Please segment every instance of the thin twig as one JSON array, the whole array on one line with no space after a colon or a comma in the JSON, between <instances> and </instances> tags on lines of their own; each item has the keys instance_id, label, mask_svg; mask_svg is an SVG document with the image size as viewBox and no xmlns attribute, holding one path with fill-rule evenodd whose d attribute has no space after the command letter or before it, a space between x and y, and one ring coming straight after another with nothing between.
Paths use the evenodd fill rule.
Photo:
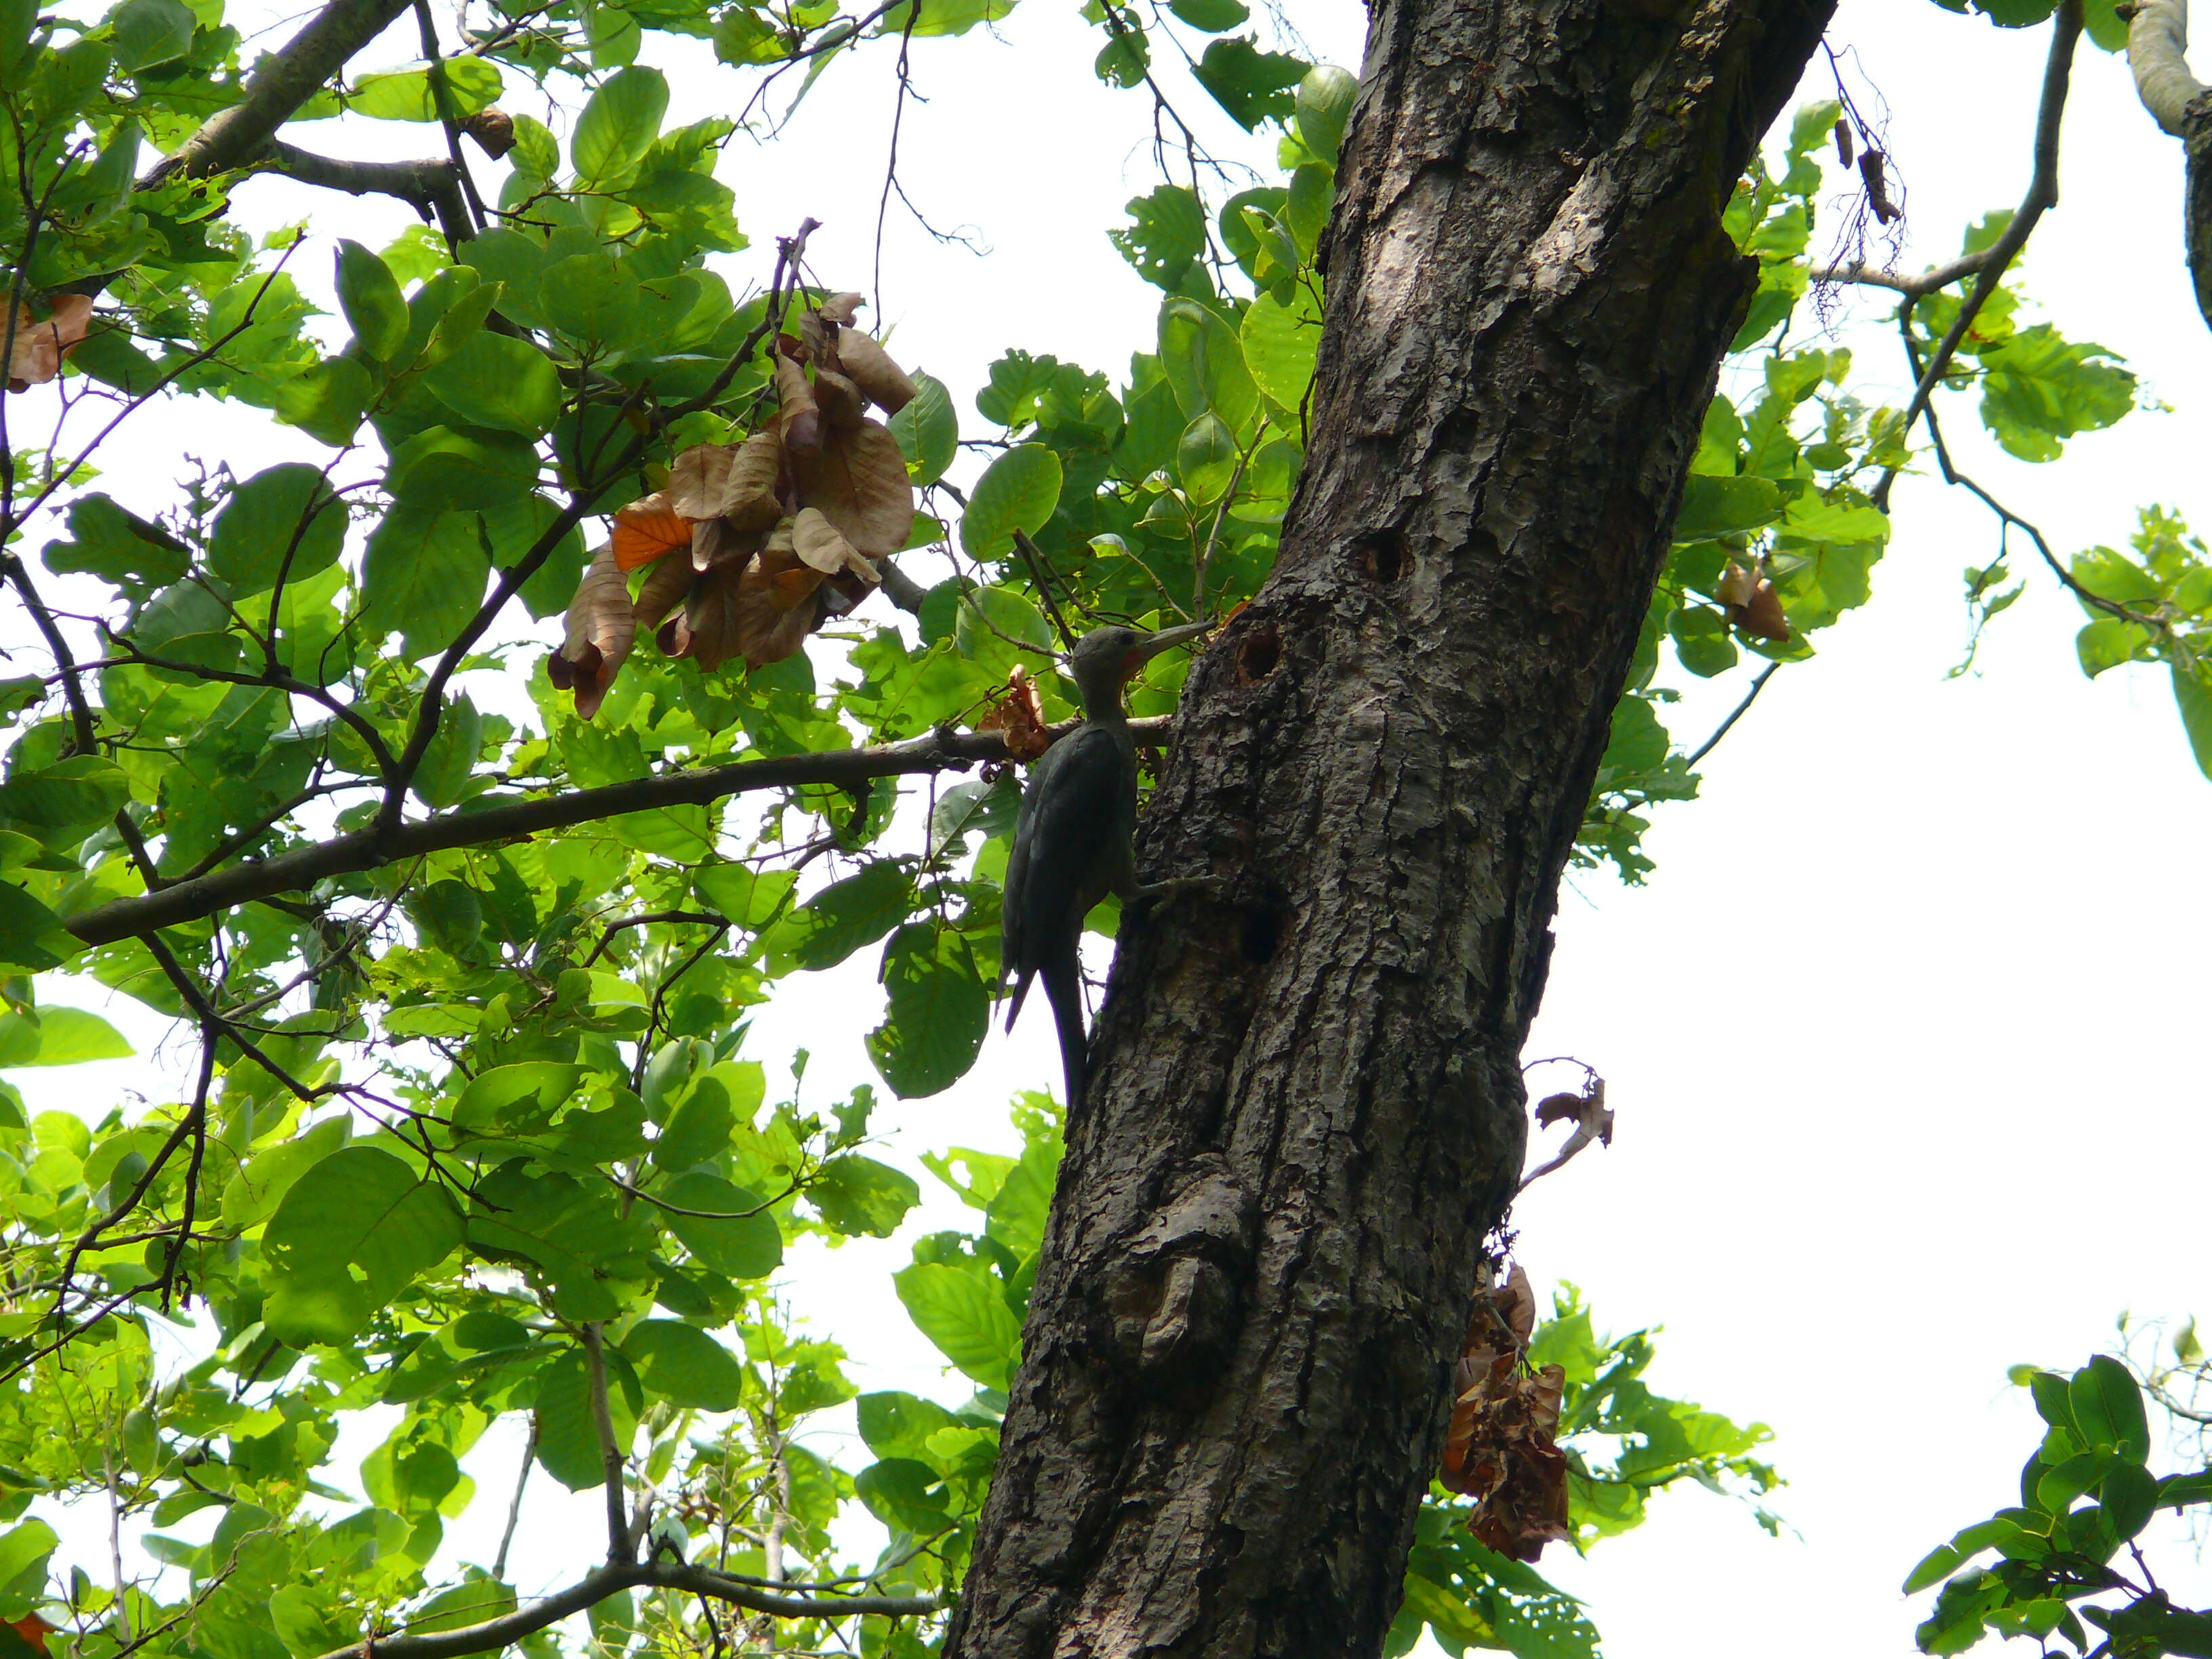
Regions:
<instances>
[{"instance_id":1,"label":"thin twig","mask_svg":"<svg viewBox=\"0 0 2212 1659\"><path fill-rule=\"evenodd\" d=\"M1686 766L1693 767L1714 749L1750 708L1765 685L1781 666L1780 663L1771 663L1755 677L1744 697L1701 745L1686 758Z\"/></svg>"}]
</instances>

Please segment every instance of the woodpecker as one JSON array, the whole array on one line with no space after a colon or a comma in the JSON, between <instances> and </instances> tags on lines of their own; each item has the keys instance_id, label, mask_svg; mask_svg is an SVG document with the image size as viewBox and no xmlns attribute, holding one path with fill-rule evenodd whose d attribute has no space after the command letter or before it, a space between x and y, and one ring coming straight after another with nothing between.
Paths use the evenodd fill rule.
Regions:
<instances>
[{"instance_id":1,"label":"woodpecker","mask_svg":"<svg viewBox=\"0 0 2212 1659\"><path fill-rule=\"evenodd\" d=\"M1069 653L1069 672L1081 698L1085 720L1045 751L1030 769L1018 817L1004 887L1002 964L1014 981L1006 1027L1011 1031L1033 977L1042 974L1057 1026L1069 1109L1080 1104L1085 1081L1086 1038L1078 951L1086 915L1111 891L1127 901L1161 895L1191 884L1175 881L1141 887L1136 879L1133 848L1138 784L1136 747L1123 703L1123 689L1152 656L1203 635L1213 623L1200 622L1152 632L1121 626L1102 627L1085 635Z\"/></svg>"}]
</instances>

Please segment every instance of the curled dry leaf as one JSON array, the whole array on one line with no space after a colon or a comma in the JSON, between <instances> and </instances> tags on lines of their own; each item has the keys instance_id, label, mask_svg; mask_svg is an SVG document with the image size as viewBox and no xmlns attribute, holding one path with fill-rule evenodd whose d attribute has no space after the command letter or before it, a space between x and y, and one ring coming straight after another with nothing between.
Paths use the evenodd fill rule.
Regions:
<instances>
[{"instance_id":1,"label":"curled dry leaf","mask_svg":"<svg viewBox=\"0 0 2212 1659\"><path fill-rule=\"evenodd\" d=\"M735 447L708 443L696 445L678 455L671 469L670 483L663 494L673 513L692 520L705 520L720 515L736 452Z\"/></svg>"},{"instance_id":2,"label":"curled dry leaf","mask_svg":"<svg viewBox=\"0 0 2212 1659\"><path fill-rule=\"evenodd\" d=\"M793 549L803 563L826 576L851 575L870 586L880 580L872 565L861 556L817 508L803 507L793 520L791 533Z\"/></svg>"},{"instance_id":3,"label":"curled dry leaf","mask_svg":"<svg viewBox=\"0 0 2212 1659\"><path fill-rule=\"evenodd\" d=\"M882 423L869 419L851 431L830 431L815 453L792 452L791 459L799 502L819 511L859 552L871 558L881 558L902 550L911 532L915 511L913 489L897 441Z\"/></svg>"},{"instance_id":4,"label":"curled dry leaf","mask_svg":"<svg viewBox=\"0 0 2212 1659\"><path fill-rule=\"evenodd\" d=\"M813 386L817 403L830 428L840 432L857 428L866 418L866 402L860 389L849 377L830 367L817 367Z\"/></svg>"},{"instance_id":5,"label":"curled dry leaf","mask_svg":"<svg viewBox=\"0 0 2212 1659\"><path fill-rule=\"evenodd\" d=\"M1441 1480L1447 1488L1474 1498L1468 1517L1469 1530L1486 1547L1516 1560L1535 1560L1547 1543L1569 1537L1565 1455L1555 1444L1565 1382L1564 1369L1555 1364L1528 1372L1526 1350L1534 1323L1534 1303L1525 1273L1516 1264L1505 1284L1485 1288L1476 1297L1462 1352L1454 1369L1454 1403L1448 1429Z\"/></svg>"},{"instance_id":6,"label":"curled dry leaf","mask_svg":"<svg viewBox=\"0 0 2212 1659\"><path fill-rule=\"evenodd\" d=\"M592 719L635 641L637 623L625 577L611 544L598 550L583 576L567 613L565 642L547 663L549 675L556 688L573 690L580 718Z\"/></svg>"},{"instance_id":7,"label":"curled dry leaf","mask_svg":"<svg viewBox=\"0 0 2212 1659\"><path fill-rule=\"evenodd\" d=\"M1534 1115L1540 1127L1559 1121L1572 1121L1577 1127L1556 1155L1523 1176L1517 1191L1525 1190L1533 1182L1560 1168L1594 1141L1609 1147L1616 1115L1606 1103L1606 1085L1603 1078L1592 1071L1582 1092L1560 1092L1545 1097L1537 1106Z\"/></svg>"},{"instance_id":8,"label":"curled dry leaf","mask_svg":"<svg viewBox=\"0 0 2212 1659\"><path fill-rule=\"evenodd\" d=\"M1043 754L1053 740L1044 719L1038 692L1024 665L1017 663L1010 672L1006 694L974 725L976 730L1000 730L1010 757L1019 761L1033 761Z\"/></svg>"},{"instance_id":9,"label":"curled dry leaf","mask_svg":"<svg viewBox=\"0 0 2212 1659\"><path fill-rule=\"evenodd\" d=\"M489 106L460 122L460 127L494 160L503 158L514 147L515 130L513 118L495 106Z\"/></svg>"},{"instance_id":10,"label":"curled dry leaf","mask_svg":"<svg viewBox=\"0 0 2212 1659\"><path fill-rule=\"evenodd\" d=\"M15 328L6 381L9 392L21 392L31 386L55 380L69 352L85 337L94 308L93 298L85 295L64 294L56 297L50 316L43 321L34 320L27 309L19 304L14 309Z\"/></svg>"},{"instance_id":11,"label":"curled dry leaf","mask_svg":"<svg viewBox=\"0 0 2212 1659\"><path fill-rule=\"evenodd\" d=\"M813 388L799 363L789 354L798 344L792 341L775 355L775 377L779 403L779 425L782 447L796 461L798 457L813 453L821 447L823 422Z\"/></svg>"},{"instance_id":12,"label":"curled dry leaf","mask_svg":"<svg viewBox=\"0 0 2212 1659\"><path fill-rule=\"evenodd\" d=\"M836 349L842 371L867 398L886 414L894 414L914 399L919 388L875 338L849 328L841 332Z\"/></svg>"},{"instance_id":13,"label":"curled dry leaf","mask_svg":"<svg viewBox=\"0 0 2212 1659\"><path fill-rule=\"evenodd\" d=\"M625 574L658 560L671 552L692 545L693 523L672 507L671 491L664 490L627 505L614 515L611 552L615 566Z\"/></svg>"},{"instance_id":14,"label":"curled dry leaf","mask_svg":"<svg viewBox=\"0 0 2212 1659\"><path fill-rule=\"evenodd\" d=\"M780 493L783 455L776 431L771 427L750 435L732 453L718 507L719 514L741 531L771 531L785 513Z\"/></svg>"},{"instance_id":15,"label":"curled dry leaf","mask_svg":"<svg viewBox=\"0 0 2212 1659\"><path fill-rule=\"evenodd\" d=\"M1789 624L1772 583L1739 562L1731 561L1725 568L1714 589L1715 597L1725 606L1729 620L1750 635L1778 642L1786 642L1790 637Z\"/></svg>"},{"instance_id":16,"label":"curled dry leaf","mask_svg":"<svg viewBox=\"0 0 2212 1659\"><path fill-rule=\"evenodd\" d=\"M853 325L859 310L868 303L861 293L849 291L830 296L816 307L817 313L829 322L842 325Z\"/></svg>"},{"instance_id":17,"label":"curled dry leaf","mask_svg":"<svg viewBox=\"0 0 2212 1659\"><path fill-rule=\"evenodd\" d=\"M685 560L663 560L647 570L632 607L637 626L647 630L656 629L671 611L683 603L699 575Z\"/></svg>"}]
</instances>

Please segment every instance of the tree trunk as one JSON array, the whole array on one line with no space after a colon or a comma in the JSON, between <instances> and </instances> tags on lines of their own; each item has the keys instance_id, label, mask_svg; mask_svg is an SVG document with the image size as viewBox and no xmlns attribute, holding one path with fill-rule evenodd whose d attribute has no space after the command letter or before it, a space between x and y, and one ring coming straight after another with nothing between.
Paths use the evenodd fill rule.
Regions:
<instances>
[{"instance_id":1,"label":"tree trunk","mask_svg":"<svg viewBox=\"0 0 2212 1659\"><path fill-rule=\"evenodd\" d=\"M1310 454L1273 579L1194 667L1140 849L1146 878L1218 873L1224 895L1176 902L1126 927L1050 1219L999 1466L948 1652L966 1658L1375 1654L1395 1611L1415 1515L1437 1460L1479 1251L1514 1191L1526 1135L1519 1054L1544 982L1556 893L1650 599L1717 369L1754 282L1719 220L1732 186L1816 45L1833 0L1383 0L1343 157Z\"/></svg>"}]
</instances>

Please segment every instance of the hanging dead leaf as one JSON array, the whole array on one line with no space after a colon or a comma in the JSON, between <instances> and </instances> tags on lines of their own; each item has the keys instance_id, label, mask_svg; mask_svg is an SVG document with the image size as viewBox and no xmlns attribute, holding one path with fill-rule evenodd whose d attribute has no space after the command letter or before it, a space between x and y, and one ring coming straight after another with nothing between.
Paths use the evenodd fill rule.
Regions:
<instances>
[{"instance_id":1,"label":"hanging dead leaf","mask_svg":"<svg viewBox=\"0 0 2212 1659\"><path fill-rule=\"evenodd\" d=\"M836 349L843 372L872 403L887 414L896 414L918 394L918 386L896 363L878 340L848 327L839 335Z\"/></svg>"},{"instance_id":2,"label":"hanging dead leaf","mask_svg":"<svg viewBox=\"0 0 2212 1659\"><path fill-rule=\"evenodd\" d=\"M700 521L719 516L735 455L735 447L701 443L680 453L672 466L668 488L664 493L672 511L685 519Z\"/></svg>"},{"instance_id":3,"label":"hanging dead leaf","mask_svg":"<svg viewBox=\"0 0 2212 1659\"><path fill-rule=\"evenodd\" d=\"M860 555L818 509L805 507L794 517L791 538L794 551L803 563L825 575L851 574L869 586L880 580L872 565Z\"/></svg>"},{"instance_id":4,"label":"hanging dead leaf","mask_svg":"<svg viewBox=\"0 0 2212 1659\"><path fill-rule=\"evenodd\" d=\"M658 560L671 552L691 546L693 522L673 507L670 491L665 490L632 502L617 512L613 519L611 555L616 566L624 574Z\"/></svg>"},{"instance_id":5,"label":"hanging dead leaf","mask_svg":"<svg viewBox=\"0 0 2212 1659\"><path fill-rule=\"evenodd\" d=\"M866 402L859 388L850 378L832 367L817 367L813 385L817 404L831 429L850 432L866 420Z\"/></svg>"},{"instance_id":6,"label":"hanging dead leaf","mask_svg":"<svg viewBox=\"0 0 2212 1659\"><path fill-rule=\"evenodd\" d=\"M1000 730L1010 757L1030 762L1042 755L1052 742L1037 691L1025 665L1017 663L1010 672L1006 694L974 723L975 730Z\"/></svg>"},{"instance_id":7,"label":"hanging dead leaf","mask_svg":"<svg viewBox=\"0 0 2212 1659\"><path fill-rule=\"evenodd\" d=\"M794 458L816 453L822 442L823 422L813 388L799 363L789 354L799 349L797 342L787 340L775 356L775 376L779 404L779 428L783 450Z\"/></svg>"},{"instance_id":8,"label":"hanging dead leaf","mask_svg":"<svg viewBox=\"0 0 2212 1659\"><path fill-rule=\"evenodd\" d=\"M769 531L787 511L781 497L782 450L775 428L767 428L751 435L734 450L719 505L719 514L739 531Z\"/></svg>"},{"instance_id":9,"label":"hanging dead leaf","mask_svg":"<svg viewBox=\"0 0 2212 1659\"><path fill-rule=\"evenodd\" d=\"M842 325L852 325L859 310L868 303L864 295L857 292L844 292L828 297L816 308L817 313L828 321Z\"/></svg>"},{"instance_id":10,"label":"hanging dead leaf","mask_svg":"<svg viewBox=\"0 0 2212 1659\"><path fill-rule=\"evenodd\" d=\"M462 131L469 135L494 160L503 158L514 147L515 128L513 118L495 106L488 106L459 123Z\"/></svg>"},{"instance_id":11,"label":"hanging dead leaf","mask_svg":"<svg viewBox=\"0 0 2212 1659\"><path fill-rule=\"evenodd\" d=\"M556 689L574 690L578 716L587 720L597 713L612 681L634 645L637 624L626 580L611 544L599 549L584 574L567 614L566 638L560 650L547 660L548 673Z\"/></svg>"},{"instance_id":12,"label":"hanging dead leaf","mask_svg":"<svg viewBox=\"0 0 2212 1659\"><path fill-rule=\"evenodd\" d=\"M19 304L15 308L15 330L7 375L7 390L19 393L33 385L47 383L56 380L69 353L84 338L94 307L92 297L83 295L64 294L56 297L49 318L35 321L27 308Z\"/></svg>"},{"instance_id":13,"label":"hanging dead leaf","mask_svg":"<svg viewBox=\"0 0 2212 1659\"><path fill-rule=\"evenodd\" d=\"M1517 1560L1535 1560L1546 1543L1568 1538L1566 1458L1555 1444L1565 1379L1563 1367L1551 1364L1531 1374L1526 1370L1527 1346L1533 1329L1534 1303L1525 1273L1516 1264L1506 1283L1478 1292L1454 1376L1455 1394L1440 1477L1446 1488L1474 1498L1467 1524L1483 1545Z\"/></svg>"},{"instance_id":14,"label":"hanging dead leaf","mask_svg":"<svg viewBox=\"0 0 2212 1659\"><path fill-rule=\"evenodd\" d=\"M699 575L687 561L670 559L660 561L647 570L632 609L637 626L647 630L657 629L668 614L684 601Z\"/></svg>"},{"instance_id":15,"label":"hanging dead leaf","mask_svg":"<svg viewBox=\"0 0 2212 1659\"><path fill-rule=\"evenodd\" d=\"M819 510L858 551L873 559L886 556L902 549L913 526L915 497L902 452L887 428L871 418L853 430L829 432L816 453L793 453L791 457L799 502Z\"/></svg>"},{"instance_id":16,"label":"hanging dead leaf","mask_svg":"<svg viewBox=\"0 0 2212 1659\"><path fill-rule=\"evenodd\" d=\"M1730 561L1725 566L1713 589L1714 596L1723 606L1731 608L1748 605L1755 592L1759 578L1753 570L1735 561Z\"/></svg>"},{"instance_id":17,"label":"hanging dead leaf","mask_svg":"<svg viewBox=\"0 0 2212 1659\"><path fill-rule=\"evenodd\" d=\"M719 564L741 563L763 546L768 533L763 530L739 531L726 519L704 520L694 527L691 564L696 572L702 572Z\"/></svg>"},{"instance_id":18,"label":"hanging dead leaf","mask_svg":"<svg viewBox=\"0 0 2212 1659\"><path fill-rule=\"evenodd\" d=\"M1729 607L1729 619L1747 634L1775 642L1787 642L1792 635L1778 593L1771 580L1762 579L1757 583L1748 604Z\"/></svg>"}]
</instances>

